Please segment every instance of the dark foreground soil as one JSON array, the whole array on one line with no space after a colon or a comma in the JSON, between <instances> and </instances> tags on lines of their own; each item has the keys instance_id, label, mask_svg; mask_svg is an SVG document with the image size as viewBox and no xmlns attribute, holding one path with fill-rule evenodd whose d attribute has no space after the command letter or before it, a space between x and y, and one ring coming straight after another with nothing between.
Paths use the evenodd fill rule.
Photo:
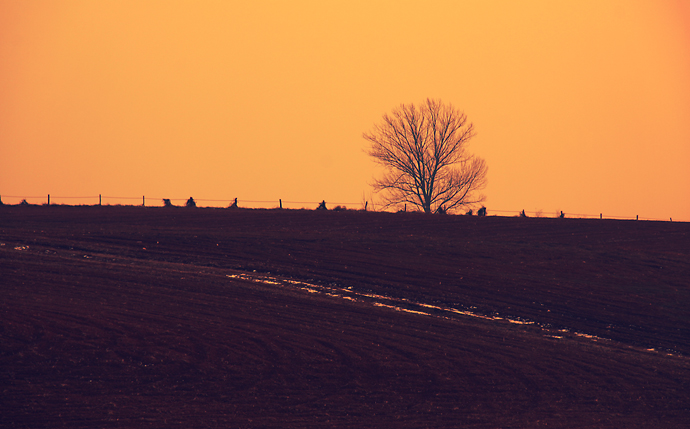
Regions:
<instances>
[{"instance_id":1,"label":"dark foreground soil","mask_svg":"<svg viewBox=\"0 0 690 429\"><path fill-rule=\"evenodd\" d=\"M0 428L334 427L603 428L690 428L690 223L449 216L380 213L120 207L0 206Z\"/></svg>"}]
</instances>

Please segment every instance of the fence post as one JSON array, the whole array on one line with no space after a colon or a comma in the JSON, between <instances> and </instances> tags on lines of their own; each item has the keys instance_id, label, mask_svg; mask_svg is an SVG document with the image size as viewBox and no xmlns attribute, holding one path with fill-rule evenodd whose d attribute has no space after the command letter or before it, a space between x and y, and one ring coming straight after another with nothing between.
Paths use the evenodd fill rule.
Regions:
<instances>
[{"instance_id":1,"label":"fence post","mask_svg":"<svg viewBox=\"0 0 690 429\"><path fill-rule=\"evenodd\" d=\"M50 205L50 194L48 194L47 201L47 205Z\"/></svg>"},{"instance_id":2,"label":"fence post","mask_svg":"<svg viewBox=\"0 0 690 429\"><path fill-rule=\"evenodd\" d=\"M283 208L282 203L282 199L279 199L280 209L282 209Z\"/></svg>"},{"instance_id":3,"label":"fence post","mask_svg":"<svg viewBox=\"0 0 690 429\"><path fill-rule=\"evenodd\" d=\"M101 206L102 198L101 199L101 194L99 194L99 206Z\"/></svg>"},{"instance_id":4,"label":"fence post","mask_svg":"<svg viewBox=\"0 0 690 429\"><path fill-rule=\"evenodd\" d=\"M145 206L145 196L142 196L142 206L146 207Z\"/></svg>"},{"instance_id":5,"label":"fence post","mask_svg":"<svg viewBox=\"0 0 690 429\"><path fill-rule=\"evenodd\" d=\"M364 211L367 211L368 201L365 201L365 204Z\"/></svg>"},{"instance_id":6,"label":"fence post","mask_svg":"<svg viewBox=\"0 0 690 429\"><path fill-rule=\"evenodd\" d=\"M603 219L603 215L604 214L600 213L600 219Z\"/></svg>"}]
</instances>

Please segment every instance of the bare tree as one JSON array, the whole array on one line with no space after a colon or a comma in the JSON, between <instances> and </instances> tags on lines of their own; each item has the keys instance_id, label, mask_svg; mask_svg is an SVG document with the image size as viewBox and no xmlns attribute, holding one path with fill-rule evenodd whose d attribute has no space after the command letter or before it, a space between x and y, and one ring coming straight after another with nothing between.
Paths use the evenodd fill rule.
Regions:
<instances>
[{"instance_id":1,"label":"bare tree","mask_svg":"<svg viewBox=\"0 0 690 429\"><path fill-rule=\"evenodd\" d=\"M371 144L368 154L387 169L383 177L375 181L374 188L378 191L384 191L386 202L384 208L409 203L428 213L451 212L464 207L470 207L484 201L485 197L476 192L486 187L487 167L484 160L467 152L467 144L474 135L473 125L467 122L467 116L453 106L440 101L427 99L420 107L403 104L393 110L392 115L385 114L381 123L375 125L373 131L362 134Z\"/></svg>"}]
</instances>

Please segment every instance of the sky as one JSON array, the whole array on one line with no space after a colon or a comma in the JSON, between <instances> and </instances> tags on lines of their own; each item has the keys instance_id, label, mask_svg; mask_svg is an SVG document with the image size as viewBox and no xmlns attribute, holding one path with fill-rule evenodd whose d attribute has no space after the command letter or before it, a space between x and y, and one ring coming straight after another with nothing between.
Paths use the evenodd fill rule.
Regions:
<instances>
[{"instance_id":1,"label":"sky","mask_svg":"<svg viewBox=\"0 0 690 429\"><path fill-rule=\"evenodd\" d=\"M370 183L382 171L365 152L368 143L361 136L401 103L420 103L430 97L462 109L477 132L468 149L486 160L489 169L485 203L489 214L514 215L521 210L552 217L557 213L690 221L690 2L684 0L472 1L322 1L36 0L28 1L0 0L0 197L4 203L28 202L67 204L94 204L100 194L104 204L135 204L160 205L163 197L181 205L191 195L203 206L226 206L236 197L242 207L275 207L280 198L286 207L315 207L320 200L359 209L364 201L378 201Z\"/></svg>"}]
</instances>

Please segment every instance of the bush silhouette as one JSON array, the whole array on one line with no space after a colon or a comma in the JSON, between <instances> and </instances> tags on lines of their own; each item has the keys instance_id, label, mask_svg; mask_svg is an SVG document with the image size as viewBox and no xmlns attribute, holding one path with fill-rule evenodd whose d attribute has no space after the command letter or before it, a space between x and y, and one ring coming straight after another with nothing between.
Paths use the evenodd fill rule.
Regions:
<instances>
[{"instance_id":1,"label":"bush silhouette","mask_svg":"<svg viewBox=\"0 0 690 429\"><path fill-rule=\"evenodd\" d=\"M478 210L477 215L481 217L487 216L486 215L486 207L483 206Z\"/></svg>"},{"instance_id":2,"label":"bush silhouette","mask_svg":"<svg viewBox=\"0 0 690 429\"><path fill-rule=\"evenodd\" d=\"M319 205L316 210L328 210L326 206L325 200L323 200Z\"/></svg>"},{"instance_id":3,"label":"bush silhouette","mask_svg":"<svg viewBox=\"0 0 690 429\"><path fill-rule=\"evenodd\" d=\"M163 199L164 207L173 207L173 206L170 199Z\"/></svg>"},{"instance_id":4,"label":"bush silhouette","mask_svg":"<svg viewBox=\"0 0 690 429\"><path fill-rule=\"evenodd\" d=\"M196 204L196 203L192 197L191 197L187 200L186 205L186 207L193 207L191 208L197 207Z\"/></svg>"}]
</instances>

